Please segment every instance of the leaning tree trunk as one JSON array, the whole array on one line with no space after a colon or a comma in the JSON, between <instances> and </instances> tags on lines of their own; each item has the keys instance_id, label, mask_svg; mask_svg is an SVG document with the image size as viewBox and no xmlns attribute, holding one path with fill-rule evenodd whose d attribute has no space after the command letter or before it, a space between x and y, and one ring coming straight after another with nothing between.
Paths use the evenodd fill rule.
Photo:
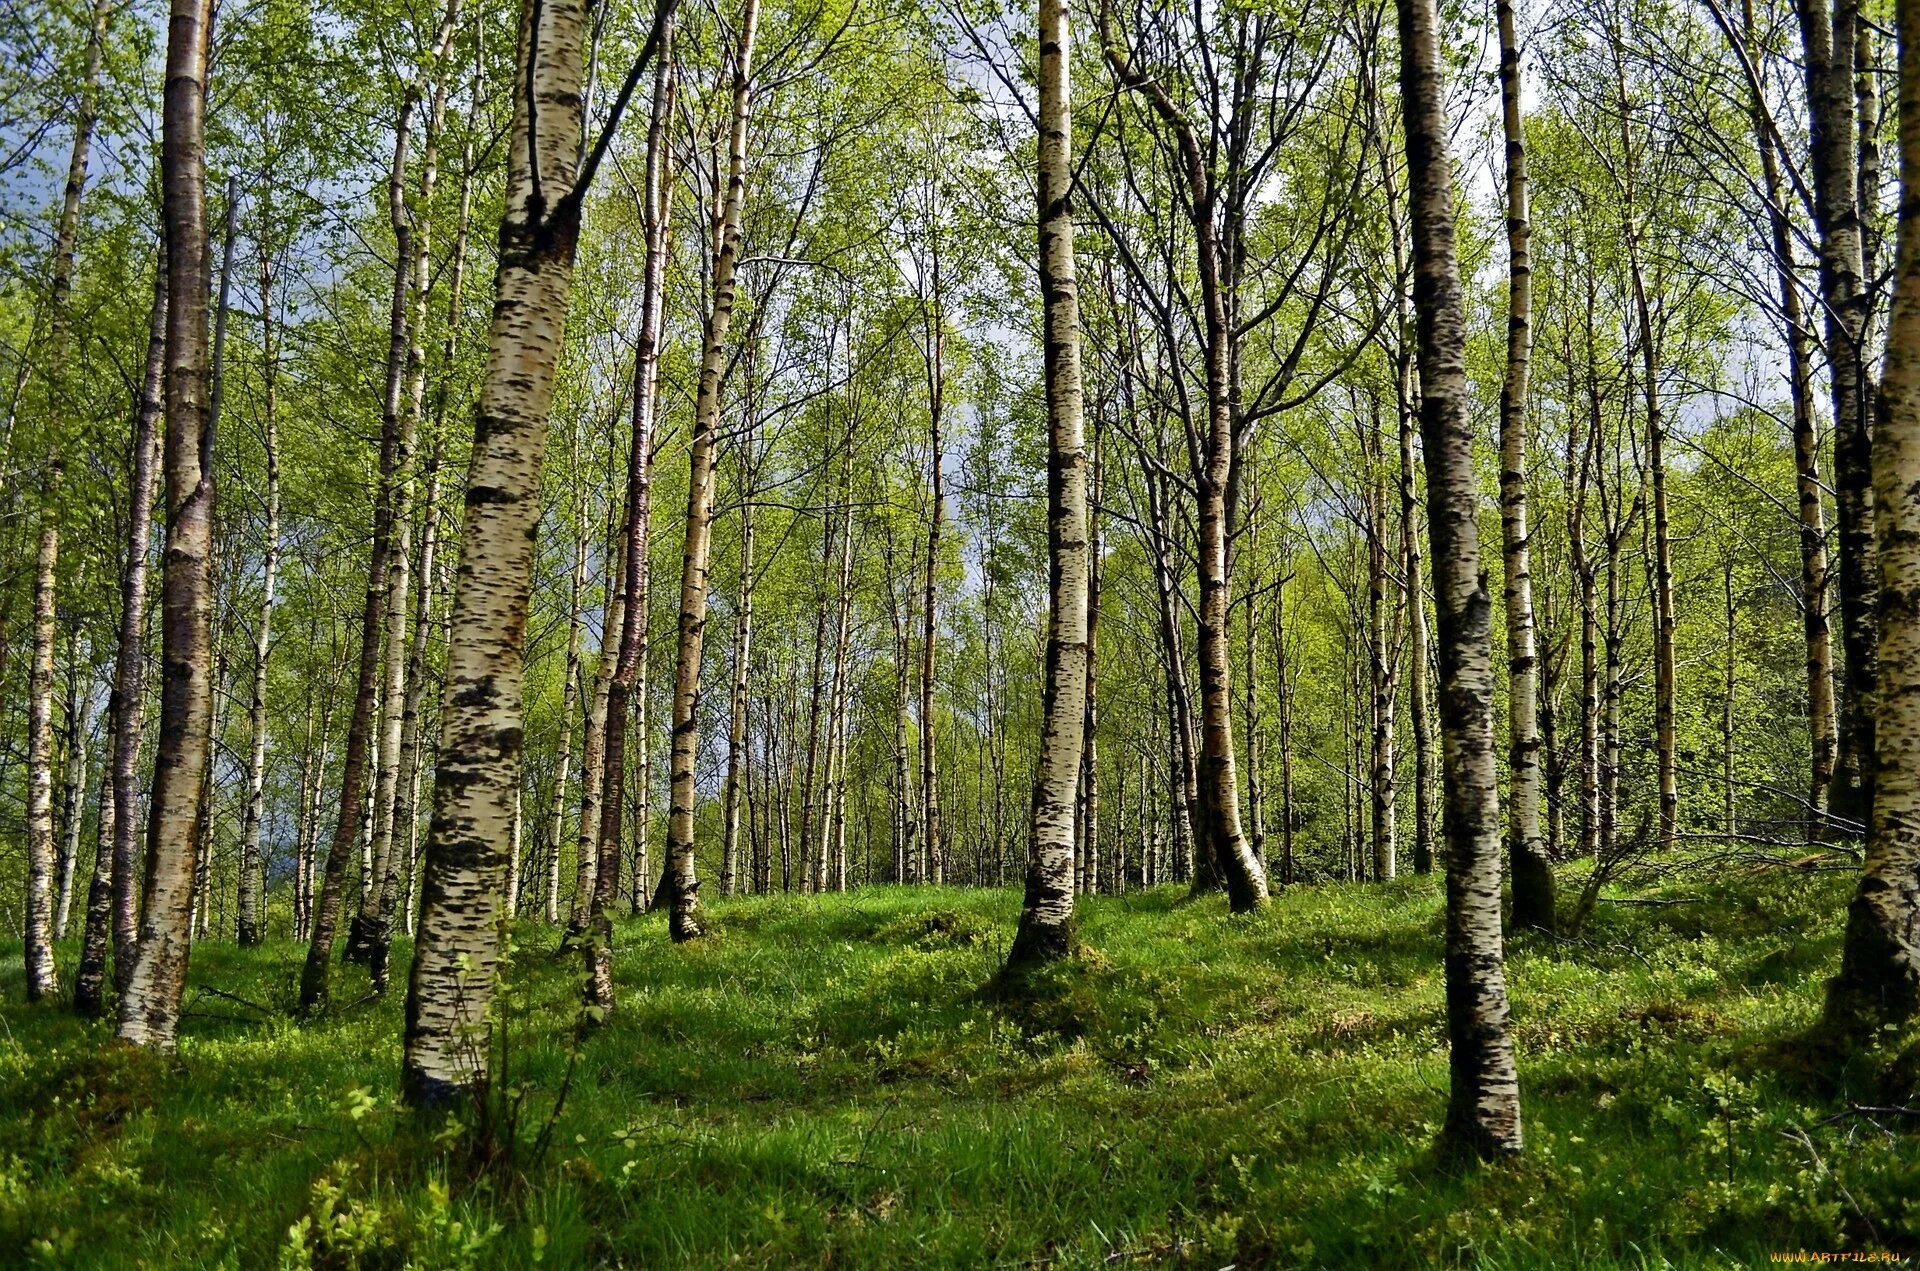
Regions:
<instances>
[{"instance_id":1,"label":"leaning tree trunk","mask_svg":"<svg viewBox=\"0 0 1920 1271\"><path fill-rule=\"evenodd\" d=\"M461 540L463 548L451 611L433 817L425 853L419 925L407 996L402 1094L414 1107L438 1104L487 1079L488 1047L476 1038L488 1019L500 959L507 843L520 783L524 647L544 449L569 300L583 189L577 187L583 119L580 92L587 13L584 0L547 0L523 8L517 45L514 108L488 358L478 405Z\"/></svg>"},{"instance_id":2,"label":"leaning tree trunk","mask_svg":"<svg viewBox=\"0 0 1920 1271\"><path fill-rule=\"evenodd\" d=\"M111 822L111 841L95 868L89 892L82 958L75 980L75 1009L86 1017L100 1015L109 946L112 950L117 988L122 988L132 965L137 932L137 883L136 879L138 764L144 720L146 586L159 461L156 444L162 415L168 322L168 269L164 244L156 265L149 319L149 338L141 390L137 400L131 445L128 537L120 582L120 612L114 676L108 710L112 725L108 776L103 785L103 819Z\"/></svg>"},{"instance_id":3,"label":"leaning tree trunk","mask_svg":"<svg viewBox=\"0 0 1920 1271\"><path fill-rule=\"evenodd\" d=\"M1048 508L1049 608L1038 774L1035 782L1023 908L1006 967L1011 972L1069 956L1072 948L1074 822L1085 718L1086 648L1089 554L1087 538L1086 463L1072 192L1073 176L1069 10L1065 0L1040 0L1038 15L1040 49L1038 175L1039 251L1049 452Z\"/></svg>"},{"instance_id":4,"label":"leaning tree trunk","mask_svg":"<svg viewBox=\"0 0 1920 1271\"><path fill-rule=\"evenodd\" d=\"M447 435L446 424L450 376L458 345L474 184L471 140L463 146L462 176L446 306L446 326L440 353L443 376L436 387L433 417L435 436L427 467L423 500L423 520L412 641L407 672L399 759L401 772L395 819L396 833L406 834L407 884L401 918L406 933L413 934L418 863L418 809L425 737L423 719L430 624L436 589L436 567L441 517L440 486ZM416 394L424 387L424 365L415 380ZM474 93L482 91L476 77Z\"/></svg>"},{"instance_id":5,"label":"leaning tree trunk","mask_svg":"<svg viewBox=\"0 0 1920 1271\"><path fill-rule=\"evenodd\" d=\"M425 353L423 335L432 280L430 214L437 180L439 144L447 96L440 76L458 27L461 0L448 0L431 54L430 96L423 142L418 200L414 207L407 206L405 144L398 142L388 190L388 211L396 242L393 325L389 351L385 430L393 436L392 464L386 489L389 542L385 594L380 605L383 633L378 760L375 783L369 884L348 939L348 956L369 966L373 991L383 995L389 984L389 956L398 869L393 850L407 693L409 592L411 588L413 500L417 436L424 399ZM424 86L418 82L408 87L409 99L417 102ZM401 128L410 126L412 110L402 108Z\"/></svg>"},{"instance_id":6,"label":"leaning tree trunk","mask_svg":"<svg viewBox=\"0 0 1920 1271\"><path fill-rule=\"evenodd\" d=\"M640 328L636 345L629 453L617 621L608 621L619 633L604 709L603 799L596 839L598 858L589 914L593 934L588 947L588 1001L604 1010L613 1008L611 913L617 894L626 766L625 747L635 700L639 702L637 729L641 738L637 778L643 807L637 837L644 842L647 818L644 810L648 779L645 702L647 691L646 664L649 650L652 464L659 395L670 197L666 168L666 129L670 126L674 80L670 29L663 33L648 133L643 214L647 239ZM645 859L635 862L635 895L645 889Z\"/></svg>"},{"instance_id":7,"label":"leaning tree trunk","mask_svg":"<svg viewBox=\"0 0 1920 1271\"><path fill-rule=\"evenodd\" d=\"M758 0L746 0L734 57L728 167L710 286L710 308L704 324L703 352L696 399L679 607L679 634L674 687L670 768L671 800L666 847L666 890L671 906L670 933L677 942L701 936L694 854L695 763L698 747L697 710L706 619L715 461L727 340L733 315L745 193L747 128L751 105L752 63L759 12Z\"/></svg>"},{"instance_id":8,"label":"leaning tree trunk","mask_svg":"<svg viewBox=\"0 0 1920 1271\"><path fill-rule=\"evenodd\" d=\"M1920 205L1913 197L1920 188L1920 0L1899 0L1897 10L1900 40L1900 210L1885 369L1873 453L1875 523L1878 539L1880 672L1882 677L1875 728L1877 772L1864 870L1849 910L1840 973L1829 985L1827 1023L1860 1040L1873 1036L1881 1024L1904 1022L1920 1012L1920 949L1914 934L1920 923Z\"/></svg>"},{"instance_id":9,"label":"leaning tree trunk","mask_svg":"<svg viewBox=\"0 0 1920 1271\"><path fill-rule=\"evenodd\" d=\"M1493 727L1491 605L1480 563L1470 390L1465 370L1465 303L1455 250L1454 201L1440 54L1441 31L1433 0L1397 0L1412 235L1417 346L1438 631L1447 851L1446 971L1451 1083L1444 1141L1483 1156L1518 1152L1522 1144L1519 1094L1504 976L1501 919L1499 790Z\"/></svg>"},{"instance_id":10,"label":"leaning tree trunk","mask_svg":"<svg viewBox=\"0 0 1920 1271\"><path fill-rule=\"evenodd\" d=\"M166 1051L173 1050L187 968L203 779L209 760L212 687L210 659L212 528L215 491L213 471L202 452L210 421L208 394L208 296L210 287L205 200L204 119L207 40L211 0L172 0L162 123L162 186L167 238L168 282L165 463L167 535L162 594L162 682L158 742L150 805L145 897L135 951L119 1006L117 1035L130 1044Z\"/></svg>"},{"instance_id":11,"label":"leaning tree trunk","mask_svg":"<svg viewBox=\"0 0 1920 1271\"><path fill-rule=\"evenodd\" d=\"M374 496L370 559L360 621L361 639L354 699L343 755L339 813L334 836L324 862L300 989L300 1012L311 1015L326 1009L330 991L330 962L342 907L347 865L367 814L369 750L374 746L374 710L382 666L381 645L394 551L396 486L403 480L403 454L410 457L411 441L402 446L404 366L408 343L406 327L412 256L410 231L403 212L392 212L397 238L397 254L389 310L389 334L378 481ZM406 169L417 90L409 84L396 127L388 185L389 208L403 201L399 189ZM368 955L365 926L369 889L375 881L370 851L362 888L362 910L354 920L348 956L363 959Z\"/></svg>"},{"instance_id":12,"label":"leaning tree trunk","mask_svg":"<svg viewBox=\"0 0 1920 1271\"><path fill-rule=\"evenodd\" d=\"M1511 791L1506 849L1512 878L1512 921L1516 927L1554 930L1554 879L1541 830L1542 775L1535 620L1530 569L1526 419L1532 339L1532 291L1528 183L1521 101L1521 71L1512 0L1497 0L1502 117L1506 159L1506 221L1508 249L1508 320L1506 365L1500 400L1500 489L1509 688L1509 767Z\"/></svg>"}]
</instances>

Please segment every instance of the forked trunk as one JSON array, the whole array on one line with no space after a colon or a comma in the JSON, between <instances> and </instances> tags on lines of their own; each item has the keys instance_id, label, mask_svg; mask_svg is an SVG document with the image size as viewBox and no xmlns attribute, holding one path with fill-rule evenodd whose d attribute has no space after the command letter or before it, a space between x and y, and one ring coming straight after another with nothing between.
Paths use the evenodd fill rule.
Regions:
<instances>
[{"instance_id":1,"label":"forked trunk","mask_svg":"<svg viewBox=\"0 0 1920 1271\"><path fill-rule=\"evenodd\" d=\"M451 611L433 818L425 853L419 926L407 997L402 1094L414 1106L438 1104L488 1077L489 1061L485 1036L501 952L507 845L520 779L523 720L521 693L535 526L541 499L541 467L569 300L582 190L576 188L583 121L580 95L587 10L584 0L547 0L524 7L517 46L514 107L487 367L481 388L465 504L461 559Z\"/></svg>"}]
</instances>

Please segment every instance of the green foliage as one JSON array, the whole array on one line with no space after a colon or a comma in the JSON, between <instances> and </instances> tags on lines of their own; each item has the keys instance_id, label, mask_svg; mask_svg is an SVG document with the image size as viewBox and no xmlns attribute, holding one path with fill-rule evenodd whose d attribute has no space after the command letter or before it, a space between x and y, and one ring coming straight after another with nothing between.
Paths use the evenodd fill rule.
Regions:
<instances>
[{"instance_id":1,"label":"green foliage","mask_svg":"<svg viewBox=\"0 0 1920 1271\"><path fill-rule=\"evenodd\" d=\"M621 1008L586 1038L549 1157L516 1184L470 1166L458 1131L395 1106L399 1001L360 1005L309 1025L241 1017L197 996L175 1062L108 1048L88 1025L18 1004L17 968L1 984L0 1103L19 1111L0 1125L0 1244L53 1265L380 1267L834 1265L888 1267L1172 1261L1184 1265L1747 1266L1780 1249L1915 1249L1920 1240L1911 1118L1854 1110L1900 1105L1914 1094L1904 1035L1843 1065L1805 1037L1836 955L1844 877L1790 870L1710 875L1706 866L1665 887L1603 904L1579 943L1518 942L1509 962L1529 1123L1528 1154L1511 1164L1456 1173L1428 1152L1446 1099L1438 898L1431 880L1293 890L1260 917L1235 920L1170 888L1084 902L1079 922L1089 948L1022 1007L980 993L1003 959L1016 898L1008 892L879 888L837 896L716 901L712 940L672 949L659 918L628 922L620 933ZM512 1078L551 1100L570 1067L578 971L532 942L517 961ZM283 980L294 949L272 945L195 960L196 983L257 999Z\"/></svg>"}]
</instances>

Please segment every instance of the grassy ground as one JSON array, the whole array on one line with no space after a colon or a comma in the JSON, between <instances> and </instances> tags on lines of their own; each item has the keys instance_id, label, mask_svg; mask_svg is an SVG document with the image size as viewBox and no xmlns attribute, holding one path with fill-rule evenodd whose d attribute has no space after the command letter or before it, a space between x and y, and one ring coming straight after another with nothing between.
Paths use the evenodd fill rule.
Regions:
<instances>
[{"instance_id":1,"label":"grassy ground","mask_svg":"<svg viewBox=\"0 0 1920 1271\"><path fill-rule=\"evenodd\" d=\"M106 1047L108 1031L22 1004L18 946L0 950L0 1257L74 1266L1093 1266L1162 1261L1204 1266L1752 1266L1786 1250L1920 1250L1920 1151L1906 1117L1851 1114L1851 1105L1905 1102L1898 1061L1819 1067L1804 1040L1835 951L1848 877L1776 871L1694 879L1650 896L1667 904L1604 906L1580 944L1517 943L1510 962L1527 1113L1528 1154L1500 1167L1454 1170L1428 1150L1445 1098L1438 890L1431 880L1296 890L1250 921L1167 889L1084 905L1085 959L1053 980L1042 1005L1010 1014L978 995L1004 951L1016 897L948 889L873 889L845 897L718 901L708 941L671 948L661 919L637 919L620 930L621 1009L579 1049L564 1107L550 1115L568 1070L576 971L545 931L523 928L506 1052L518 1124L487 1135L502 1154L490 1169L472 1164L474 1107L455 1125L423 1125L394 1106L401 1002L351 1004L313 1025L284 1016L299 958L293 947L197 949L181 1053L164 1062ZM364 983L345 970L337 1000L350 1003Z\"/></svg>"}]
</instances>

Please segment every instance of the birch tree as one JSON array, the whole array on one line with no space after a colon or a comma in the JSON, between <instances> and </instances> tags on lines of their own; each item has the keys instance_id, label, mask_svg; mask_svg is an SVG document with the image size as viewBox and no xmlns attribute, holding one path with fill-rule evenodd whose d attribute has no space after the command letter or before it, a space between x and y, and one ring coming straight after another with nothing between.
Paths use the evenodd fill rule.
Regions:
<instances>
[{"instance_id":1,"label":"birch tree","mask_svg":"<svg viewBox=\"0 0 1920 1271\"><path fill-rule=\"evenodd\" d=\"M1878 420L1873 439L1874 517L1879 575L1878 612L1881 683L1876 703L1873 809L1863 871L1848 911L1840 972L1830 984L1826 1008L1827 1022L1857 1039L1870 1036L1881 1024L1905 1022L1920 1012L1920 952L1913 933L1920 924L1920 570L1920 204L1913 196L1920 187L1920 0L1899 0L1896 8L1900 41L1899 156L1901 194L1892 300Z\"/></svg>"},{"instance_id":2,"label":"birch tree","mask_svg":"<svg viewBox=\"0 0 1920 1271\"><path fill-rule=\"evenodd\" d=\"M1396 0L1408 174L1417 348L1438 635L1440 724L1443 740L1445 834L1447 843L1446 976L1451 1085L1443 1141L1474 1154L1497 1157L1522 1147L1520 1104L1504 974L1501 917L1499 796L1493 730L1491 603L1480 561L1469 390L1465 370L1465 305L1458 265L1438 14L1432 0Z\"/></svg>"},{"instance_id":3,"label":"birch tree","mask_svg":"<svg viewBox=\"0 0 1920 1271\"><path fill-rule=\"evenodd\" d=\"M1006 968L1012 975L1072 953L1075 823L1085 718L1087 612L1089 575L1081 338L1074 240L1070 14L1065 0L1039 0L1038 219L1048 443L1048 627L1043 688L1040 765L1034 788L1023 906Z\"/></svg>"},{"instance_id":4,"label":"birch tree","mask_svg":"<svg viewBox=\"0 0 1920 1271\"><path fill-rule=\"evenodd\" d=\"M172 0L162 115L162 182L168 277L165 396L166 547L161 600L162 674L158 745L152 786L146 876L137 943L118 1007L118 1035L124 1042L165 1052L174 1049L188 960L202 806L201 788L209 760L212 690L210 646L214 475L203 445L209 440L208 355L210 276L205 198L205 104L210 0Z\"/></svg>"},{"instance_id":5,"label":"birch tree","mask_svg":"<svg viewBox=\"0 0 1920 1271\"><path fill-rule=\"evenodd\" d=\"M760 13L758 0L745 0L732 59L732 106L724 192L717 191L720 205L709 286L689 461L689 483L680 587L678 638L673 698L669 812L664 889L671 903L670 932L677 942L702 935L694 857L695 764L699 737L698 705L707 610L716 452L727 341L733 316L745 201L747 132L751 108L754 45Z\"/></svg>"},{"instance_id":6,"label":"birch tree","mask_svg":"<svg viewBox=\"0 0 1920 1271\"><path fill-rule=\"evenodd\" d=\"M487 362L478 405L462 536L463 549L452 605L433 816L425 852L419 924L407 996L402 1095L414 1107L436 1106L488 1077L488 1049L477 1040L489 1017L501 954L508 839L520 790L521 683L541 469L554 384L563 342L583 200L641 70L658 51L673 0L664 0L604 129L591 148L582 148L582 102L587 6L580 0L550 0L523 6L516 52L514 107Z\"/></svg>"}]
</instances>

